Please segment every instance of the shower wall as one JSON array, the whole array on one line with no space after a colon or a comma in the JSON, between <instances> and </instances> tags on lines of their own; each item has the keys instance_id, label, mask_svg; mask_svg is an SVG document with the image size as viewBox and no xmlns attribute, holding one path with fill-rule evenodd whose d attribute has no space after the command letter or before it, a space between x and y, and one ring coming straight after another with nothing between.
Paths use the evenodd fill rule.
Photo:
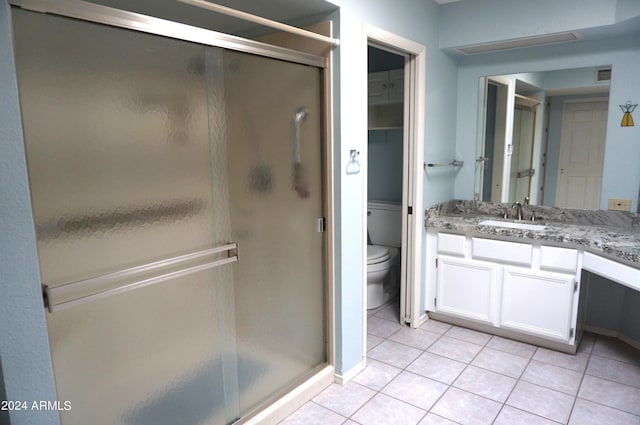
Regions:
<instances>
[{"instance_id":1,"label":"shower wall","mask_svg":"<svg viewBox=\"0 0 640 425\"><path fill-rule=\"evenodd\" d=\"M325 362L323 234L317 232L317 219L323 215L320 69L312 67L89 22L13 9L15 51L42 283L49 291L47 319L58 399L71 402L72 410L60 412L62 424L225 424L251 413ZM294 165L294 114L303 106L309 111L300 128L300 160ZM227 263L227 256L236 253L208 251L232 241L239 245L237 262ZM293 188L300 181L306 186L305 197Z\"/></svg>"}]
</instances>

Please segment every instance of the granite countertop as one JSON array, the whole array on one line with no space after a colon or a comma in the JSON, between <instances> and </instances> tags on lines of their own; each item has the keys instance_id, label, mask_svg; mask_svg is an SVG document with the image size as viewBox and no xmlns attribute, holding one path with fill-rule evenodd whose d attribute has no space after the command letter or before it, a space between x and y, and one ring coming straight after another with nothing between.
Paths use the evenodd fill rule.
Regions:
<instances>
[{"instance_id":1,"label":"granite countertop","mask_svg":"<svg viewBox=\"0 0 640 425\"><path fill-rule=\"evenodd\" d=\"M506 209L511 217L513 212L508 204L470 201L449 201L426 210L425 226L431 228L466 234L484 235L492 237L512 239L528 239L548 242L554 245L565 245L586 250L595 254L601 254L618 261L640 268L640 229L637 216L628 212L575 210L538 206L523 206L523 216L528 219L534 211L538 220L533 224L542 224L546 228L542 230L530 230L477 224L486 219L514 222L516 220L502 218Z\"/></svg>"}]
</instances>

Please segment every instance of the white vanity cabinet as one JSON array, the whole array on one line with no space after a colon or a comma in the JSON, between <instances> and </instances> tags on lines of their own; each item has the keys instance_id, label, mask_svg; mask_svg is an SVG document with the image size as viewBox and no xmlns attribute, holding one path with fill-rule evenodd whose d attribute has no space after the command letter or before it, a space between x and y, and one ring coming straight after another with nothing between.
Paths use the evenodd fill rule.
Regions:
<instances>
[{"instance_id":1,"label":"white vanity cabinet","mask_svg":"<svg viewBox=\"0 0 640 425\"><path fill-rule=\"evenodd\" d=\"M503 271L502 292L499 323L501 327L522 331L532 335L550 338L568 342L574 334L572 326L572 312L574 293L577 289L576 276L554 273L541 272L518 267L504 267Z\"/></svg>"},{"instance_id":2,"label":"white vanity cabinet","mask_svg":"<svg viewBox=\"0 0 640 425\"><path fill-rule=\"evenodd\" d=\"M570 351L575 349L581 262L581 254L576 249L541 245L540 241L518 242L447 233L430 230L427 235L427 278L436 281L429 284L428 292L434 297L426 300L431 317L524 341L548 346L552 348Z\"/></svg>"},{"instance_id":3,"label":"white vanity cabinet","mask_svg":"<svg viewBox=\"0 0 640 425\"><path fill-rule=\"evenodd\" d=\"M437 260L437 311L451 314L489 324L493 323L495 318L495 298L499 268L489 263L441 255Z\"/></svg>"},{"instance_id":4,"label":"white vanity cabinet","mask_svg":"<svg viewBox=\"0 0 640 425\"><path fill-rule=\"evenodd\" d=\"M368 74L368 101L369 105L396 103L402 103L404 99L404 69L378 72Z\"/></svg>"}]
</instances>

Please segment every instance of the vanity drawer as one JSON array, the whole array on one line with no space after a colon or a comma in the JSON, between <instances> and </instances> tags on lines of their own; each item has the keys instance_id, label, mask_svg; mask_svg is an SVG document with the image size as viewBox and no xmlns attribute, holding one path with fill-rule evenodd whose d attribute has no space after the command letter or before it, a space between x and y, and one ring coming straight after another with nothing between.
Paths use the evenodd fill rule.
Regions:
<instances>
[{"instance_id":1,"label":"vanity drawer","mask_svg":"<svg viewBox=\"0 0 640 425\"><path fill-rule=\"evenodd\" d=\"M438 233L438 253L442 254L446 254L460 256L464 256L465 252L466 238L464 235L459 235L443 233Z\"/></svg>"},{"instance_id":2,"label":"vanity drawer","mask_svg":"<svg viewBox=\"0 0 640 425\"><path fill-rule=\"evenodd\" d=\"M574 273L577 269L578 257L578 250L573 249L545 246L541 246L541 263L540 265L541 269L546 269L558 271L562 271Z\"/></svg>"},{"instance_id":3,"label":"vanity drawer","mask_svg":"<svg viewBox=\"0 0 640 425\"><path fill-rule=\"evenodd\" d=\"M532 245L521 243L510 242L478 238L472 238L472 256L474 259L495 260L515 264L531 266L532 261L532 255L533 249Z\"/></svg>"}]
</instances>

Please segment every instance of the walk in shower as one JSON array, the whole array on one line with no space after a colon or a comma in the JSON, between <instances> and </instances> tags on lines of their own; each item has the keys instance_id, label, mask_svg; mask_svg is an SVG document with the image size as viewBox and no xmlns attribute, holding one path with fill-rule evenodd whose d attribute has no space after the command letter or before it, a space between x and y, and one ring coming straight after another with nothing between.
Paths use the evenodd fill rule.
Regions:
<instances>
[{"instance_id":1,"label":"walk in shower","mask_svg":"<svg viewBox=\"0 0 640 425\"><path fill-rule=\"evenodd\" d=\"M314 372L327 362L323 216L323 59L280 49L261 48L257 43L237 41L223 49L216 33L84 3L71 17L12 8L14 42L31 191L48 328L58 400L69 401L72 409L60 412L62 425L229 424L252 413Z\"/></svg>"}]
</instances>

